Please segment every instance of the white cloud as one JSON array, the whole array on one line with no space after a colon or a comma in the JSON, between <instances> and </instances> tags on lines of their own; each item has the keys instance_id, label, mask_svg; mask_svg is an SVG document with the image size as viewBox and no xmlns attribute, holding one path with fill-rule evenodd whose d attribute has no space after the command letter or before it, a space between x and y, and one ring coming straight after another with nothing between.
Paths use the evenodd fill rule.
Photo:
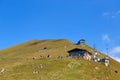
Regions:
<instances>
[{"instance_id":1,"label":"white cloud","mask_svg":"<svg viewBox=\"0 0 120 80\"><path fill-rule=\"evenodd\" d=\"M116 61L120 62L120 56L116 56L120 53L120 46L117 46L115 47L110 50L110 54L109 54L111 58L115 59Z\"/></svg>"},{"instance_id":2,"label":"white cloud","mask_svg":"<svg viewBox=\"0 0 120 80\"><path fill-rule=\"evenodd\" d=\"M106 12L105 12L101 15L103 16L107 16L111 14L107 12Z\"/></svg>"},{"instance_id":3,"label":"white cloud","mask_svg":"<svg viewBox=\"0 0 120 80\"><path fill-rule=\"evenodd\" d=\"M116 57L112 56L110 57L116 60L116 61L120 62L120 57Z\"/></svg>"},{"instance_id":4,"label":"white cloud","mask_svg":"<svg viewBox=\"0 0 120 80\"><path fill-rule=\"evenodd\" d=\"M111 53L115 53L113 54L120 53L120 46L116 46L118 47L114 47L110 52Z\"/></svg>"},{"instance_id":5,"label":"white cloud","mask_svg":"<svg viewBox=\"0 0 120 80\"><path fill-rule=\"evenodd\" d=\"M120 11L119 9L116 13L116 15L120 15Z\"/></svg>"},{"instance_id":6,"label":"white cloud","mask_svg":"<svg viewBox=\"0 0 120 80\"><path fill-rule=\"evenodd\" d=\"M107 16L111 18L116 18L120 16L120 10L116 10L118 11L105 12L102 13L102 16Z\"/></svg>"},{"instance_id":7,"label":"white cloud","mask_svg":"<svg viewBox=\"0 0 120 80\"><path fill-rule=\"evenodd\" d=\"M102 37L102 40L105 41L110 41L110 39L108 35L106 34L105 33Z\"/></svg>"}]
</instances>

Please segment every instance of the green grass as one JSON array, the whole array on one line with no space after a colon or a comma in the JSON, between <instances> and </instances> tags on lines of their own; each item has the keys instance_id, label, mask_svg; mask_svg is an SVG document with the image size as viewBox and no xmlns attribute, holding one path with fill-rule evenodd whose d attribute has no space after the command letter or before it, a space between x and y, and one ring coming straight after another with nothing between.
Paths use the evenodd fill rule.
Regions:
<instances>
[{"instance_id":1,"label":"green grass","mask_svg":"<svg viewBox=\"0 0 120 80\"><path fill-rule=\"evenodd\" d=\"M70 42L66 40L33 40L17 45L16 45L0 51L0 70L1 68L5 68L5 69L4 73L0 73L0 80L119 80L120 78L120 63L119 63L112 59L110 59L110 66L108 67L104 67L106 66L102 63L99 63L91 61L88 61L81 58L79 59L73 58L69 58L57 59L57 56L64 55L64 56L68 55L67 51L72 49L75 48L80 48L88 50L92 53L94 52L94 49L86 45L75 45ZM40 59L39 56L40 55L47 56L48 54L52 55L52 58L44 58ZM106 56L101 53L99 53L99 57L104 57ZM33 74L33 71L36 70L40 72L37 74ZM35 60L33 60L32 57L35 56L38 58ZM40 68L40 66L42 63L43 68ZM46 46L47 48L47 50L43 50ZM66 45L66 49L65 51L65 47ZM116 72L117 70L117 74Z\"/></svg>"},{"instance_id":2,"label":"green grass","mask_svg":"<svg viewBox=\"0 0 120 80\"><path fill-rule=\"evenodd\" d=\"M64 58L64 59L44 58L45 59L31 60L23 60L23 62L17 62L12 65L11 64L8 68L7 66L6 69L5 73L0 75L1 80L74 80L72 79L77 80L94 80L96 79L101 80L102 76L104 78L104 80L114 80L115 77L117 79L115 80L119 80L119 76L117 77L115 76L120 75L120 73L116 73L113 71L117 69L115 68L111 68L111 72L109 73L108 74L107 70L108 72L107 67L104 66L104 64L98 63L96 63L92 61L88 61L81 59L70 59ZM31 73L35 70L41 71L37 74L35 74ZM43 68L39 68L39 65L42 64ZM106 78L108 77L108 79L105 79ZM96 68L97 66L97 70ZM119 69L118 71L120 71Z\"/></svg>"}]
</instances>

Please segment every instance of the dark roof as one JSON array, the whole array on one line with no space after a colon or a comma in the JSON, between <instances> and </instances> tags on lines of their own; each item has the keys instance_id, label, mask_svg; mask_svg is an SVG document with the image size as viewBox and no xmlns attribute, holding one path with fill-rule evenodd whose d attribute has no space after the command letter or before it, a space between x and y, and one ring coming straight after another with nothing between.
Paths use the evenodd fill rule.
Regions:
<instances>
[{"instance_id":1,"label":"dark roof","mask_svg":"<svg viewBox=\"0 0 120 80\"><path fill-rule=\"evenodd\" d=\"M73 49L68 51L68 53L76 51L81 51L79 50L86 51L90 54L92 55L92 53L84 49L75 48Z\"/></svg>"},{"instance_id":2,"label":"dark roof","mask_svg":"<svg viewBox=\"0 0 120 80\"><path fill-rule=\"evenodd\" d=\"M85 51L87 50L76 48L73 49L68 51L69 53L74 51L78 51L83 50L81 51Z\"/></svg>"},{"instance_id":3,"label":"dark roof","mask_svg":"<svg viewBox=\"0 0 120 80\"><path fill-rule=\"evenodd\" d=\"M80 41L85 41L85 39L81 39Z\"/></svg>"}]
</instances>

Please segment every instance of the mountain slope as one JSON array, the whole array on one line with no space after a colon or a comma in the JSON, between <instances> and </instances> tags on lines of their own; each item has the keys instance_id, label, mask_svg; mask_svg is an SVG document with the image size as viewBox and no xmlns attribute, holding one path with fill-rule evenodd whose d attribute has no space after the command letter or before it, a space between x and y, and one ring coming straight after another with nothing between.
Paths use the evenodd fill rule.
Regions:
<instances>
[{"instance_id":1,"label":"mountain slope","mask_svg":"<svg viewBox=\"0 0 120 80\"><path fill-rule=\"evenodd\" d=\"M85 60L81 58L80 59L72 58L67 58L59 59L56 57L63 55L61 56L65 56L68 55L67 51L68 51L75 48L85 49L92 53L94 52L94 49L93 49L87 45L83 44L77 45L71 43L70 41L61 39L59 40L33 40L20 44L10 47L1 51L0 52L0 71L4 68L5 69L4 73L2 73L0 72L0 80L74 80L72 79L77 80L119 80L120 76L120 63L117 62L111 58L110 59L110 66L108 67L104 67L106 66L102 63L101 63L90 61ZM105 57L105 55L99 52L98 56L101 57ZM50 58L46 58L46 57L49 53L52 57ZM45 57L40 59L40 55L45 56ZM32 59L35 55L37 59L34 60Z\"/></svg>"},{"instance_id":2,"label":"mountain slope","mask_svg":"<svg viewBox=\"0 0 120 80\"><path fill-rule=\"evenodd\" d=\"M19 57L20 58L21 57L25 57L23 56L28 57L32 57L34 55L38 54L45 53L45 54L50 52L51 53L53 54L51 55L55 55L56 52L60 52L58 50L62 49L64 46L64 44L68 45L72 45L71 44L69 41L65 40L32 40L18 45L13 46L4 50L0 51L0 53L4 53L2 54L0 54L0 56L5 57L16 57L14 58ZM47 48L46 53L44 49L44 48ZM65 52L63 51L65 50L61 51L61 52Z\"/></svg>"}]
</instances>

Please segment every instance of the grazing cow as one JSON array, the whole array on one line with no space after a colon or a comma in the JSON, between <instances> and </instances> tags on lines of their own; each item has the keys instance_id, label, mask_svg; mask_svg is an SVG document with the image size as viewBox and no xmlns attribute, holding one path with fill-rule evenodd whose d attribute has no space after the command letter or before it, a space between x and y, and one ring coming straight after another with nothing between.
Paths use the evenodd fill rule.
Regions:
<instances>
[{"instance_id":1,"label":"grazing cow","mask_svg":"<svg viewBox=\"0 0 120 80\"><path fill-rule=\"evenodd\" d=\"M40 59L44 57L42 55L38 56L40 57Z\"/></svg>"},{"instance_id":2,"label":"grazing cow","mask_svg":"<svg viewBox=\"0 0 120 80\"><path fill-rule=\"evenodd\" d=\"M47 58L50 58L52 56L48 54Z\"/></svg>"},{"instance_id":3,"label":"grazing cow","mask_svg":"<svg viewBox=\"0 0 120 80\"><path fill-rule=\"evenodd\" d=\"M5 69L6 68L1 68L1 69L0 73L4 73Z\"/></svg>"},{"instance_id":4,"label":"grazing cow","mask_svg":"<svg viewBox=\"0 0 120 80\"><path fill-rule=\"evenodd\" d=\"M59 56L56 58L61 59L65 58L63 57L65 56Z\"/></svg>"},{"instance_id":5,"label":"grazing cow","mask_svg":"<svg viewBox=\"0 0 120 80\"><path fill-rule=\"evenodd\" d=\"M34 56L33 59L34 60L38 57Z\"/></svg>"},{"instance_id":6,"label":"grazing cow","mask_svg":"<svg viewBox=\"0 0 120 80\"><path fill-rule=\"evenodd\" d=\"M34 69L33 74L38 74L39 72L39 70L35 70Z\"/></svg>"}]
</instances>

